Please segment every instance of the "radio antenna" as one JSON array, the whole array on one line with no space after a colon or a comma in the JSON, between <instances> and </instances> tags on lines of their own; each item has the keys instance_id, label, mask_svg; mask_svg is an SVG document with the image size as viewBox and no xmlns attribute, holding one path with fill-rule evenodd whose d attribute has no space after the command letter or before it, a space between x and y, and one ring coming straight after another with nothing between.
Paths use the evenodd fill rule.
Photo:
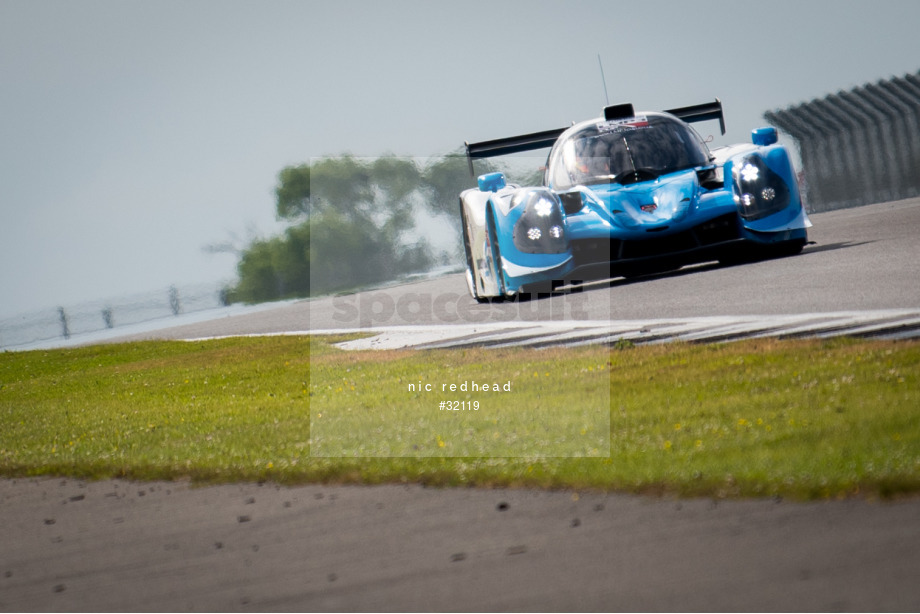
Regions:
<instances>
[{"instance_id":1,"label":"radio antenna","mask_svg":"<svg viewBox=\"0 0 920 614\"><path fill-rule=\"evenodd\" d=\"M602 63L600 53L597 56L603 85L606 103L606 106L610 106L609 99L605 77Z\"/></svg>"}]
</instances>

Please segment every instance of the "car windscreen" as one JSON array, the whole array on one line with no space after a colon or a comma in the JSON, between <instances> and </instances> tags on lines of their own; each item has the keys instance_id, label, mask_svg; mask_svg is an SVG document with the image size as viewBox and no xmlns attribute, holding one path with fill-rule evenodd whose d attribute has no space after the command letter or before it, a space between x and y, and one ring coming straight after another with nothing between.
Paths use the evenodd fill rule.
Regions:
<instances>
[{"instance_id":1,"label":"car windscreen","mask_svg":"<svg viewBox=\"0 0 920 614\"><path fill-rule=\"evenodd\" d=\"M551 160L550 177L554 189L565 189L579 184L586 185L615 182L626 183L628 178L652 178L668 173L709 164L710 159L708 149L696 132L682 122L668 116L650 114L624 120L605 121L587 126L565 137L563 142L557 144Z\"/></svg>"}]
</instances>

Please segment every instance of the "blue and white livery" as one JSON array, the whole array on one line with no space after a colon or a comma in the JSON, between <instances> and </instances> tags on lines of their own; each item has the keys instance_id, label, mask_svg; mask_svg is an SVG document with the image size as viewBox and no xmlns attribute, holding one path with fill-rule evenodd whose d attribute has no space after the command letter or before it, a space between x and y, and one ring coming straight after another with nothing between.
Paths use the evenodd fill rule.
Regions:
<instances>
[{"instance_id":1,"label":"blue and white livery","mask_svg":"<svg viewBox=\"0 0 920 614\"><path fill-rule=\"evenodd\" d=\"M473 160L550 147L542 187L524 187L508 184L501 172L479 176L477 189L463 191L460 202L469 291L479 301L507 298L523 293L549 291L566 284L587 280L659 272L705 261L740 262L753 258L795 254L802 250L810 227L788 151L778 143L775 128L760 128L752 132L752 142L711 150L689 123L717 119L725 133L721 101L662 112L635 112L631 104L606 107L604 116L561 129L466 145L471 173Z\"/></svg>"}]
</instances>

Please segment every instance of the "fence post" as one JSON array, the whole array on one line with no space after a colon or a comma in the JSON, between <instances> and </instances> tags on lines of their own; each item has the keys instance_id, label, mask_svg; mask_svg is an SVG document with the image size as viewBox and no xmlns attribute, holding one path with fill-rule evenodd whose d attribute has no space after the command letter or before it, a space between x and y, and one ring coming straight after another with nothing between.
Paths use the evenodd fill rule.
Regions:
<instances>
[{"instance_id":1,"label":"fence post","mask_svg":"<svg viewBox=\"0 0 920 614\"><path fill-rule=\"evenodd\" d=\"M102 310L102 317L104 322L107 329L113 329L114 325L113 311L111 307L107 307Z\"/></svg>"},{"instance_id":2,"label":"fence post","mask_svg":"<svg viewBox=\"0 0 920 614\"><path fill-rule=\"evenodd\" d=\"M178 289L174 286L171 286L169 290L169 298L170 306L172 311L175 316L179 315L181 310L181 306Z\"/></svg>"},{"instance_id":3,"label":"fence post","mask_svg":"<svg viewBox=\"0 0 920 614\"><path fill-rule=\"evenodd\" d=\"M60 320L62 328L62 334L65 339L70 339L70 334L68 322L65 310L63 307L59 307L58 310Z\"/></svg>"}]
</instances>

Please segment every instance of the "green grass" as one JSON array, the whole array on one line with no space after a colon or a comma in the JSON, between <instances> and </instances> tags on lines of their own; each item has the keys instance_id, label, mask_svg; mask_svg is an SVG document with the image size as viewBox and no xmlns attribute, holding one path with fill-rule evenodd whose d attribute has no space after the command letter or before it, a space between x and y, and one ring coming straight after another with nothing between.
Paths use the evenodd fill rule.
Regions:
<instances>
[{"instance_id":1,"label":"green grass","mask_svg":"<svg viewBox=\"0 0 920 614\"><path fill-rule=\"evenodd\" d=\"M561 353L554 351L448 351L417 353L363 353L343 357L340 352L316 351L312 365L311 410L311 451L314 456L337 457L515 457L524 458L608 456L610 445L609 353L595 348ZM455 409L440 409L442 401Z\"/></svg>"},{"instance_id":2,"label":"green grass","mask_svg":"<svg viewBox=\"0 0 920 614\"><path fill-rule=\"evenodd\" d=\"M319 481L341 483L419 482L434 485L524 486L715 496L887 497L920 492L920 342L818 341L750 341L720 345L671 345L582 349L346 352L334 348L328 338L269 337L192 342L157 342L0 354L0 476L56 475L87 478L182 479L209 482L269 480L289 484ZM512 383L512 392L440 393L441 385L467 381ZM479 411L439 411L440 400L480 401ZM433 392L409 391L409 383L432 383Z\"/></svg>"}]
</instances>

